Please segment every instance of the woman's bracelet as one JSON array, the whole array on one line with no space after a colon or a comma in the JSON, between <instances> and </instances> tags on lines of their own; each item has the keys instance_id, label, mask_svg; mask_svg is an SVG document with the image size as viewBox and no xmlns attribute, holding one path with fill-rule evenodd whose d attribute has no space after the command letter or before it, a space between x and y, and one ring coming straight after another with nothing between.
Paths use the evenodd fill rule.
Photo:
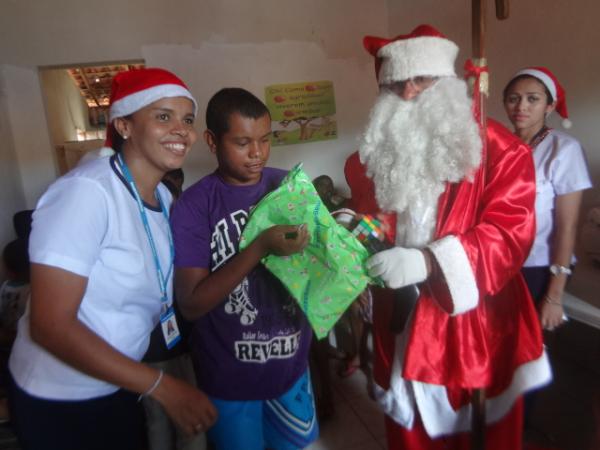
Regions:
<instances>
[{"instance_id":1,"label":"woman's bracelet","mask_svg":"<svg viewBox=\"0 0 600 450\"><path fill-rule=\"evenodd\" d=\"M545 302L552 305L561 306L561 307L563 306L561 302L554 300L550 297L547 295L545 295L544 298Z\"/></svg>"},{"instance_id":2,"label":"woman's bracelet","mask_svg":"<svg viewBox=\"0 0 600 450\"><path fill-rule=\"evenodd\" d=\"M142 399L151 395L157 388L162 380L164 374L163 370L160 370L157 378L151 387L145 392L141 394L138 398L138 402L142 400Z\"/></svg>"}]
</instances>

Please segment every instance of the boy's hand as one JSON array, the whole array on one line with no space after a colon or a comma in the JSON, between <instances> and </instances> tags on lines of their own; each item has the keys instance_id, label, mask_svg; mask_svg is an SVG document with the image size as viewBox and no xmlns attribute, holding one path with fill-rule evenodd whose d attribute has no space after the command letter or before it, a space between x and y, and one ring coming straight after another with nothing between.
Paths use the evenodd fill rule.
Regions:
<instances>
[{"instance_id":1,"label":"boy's hand","mask_svg":"<svg viewBox=\"0 0 600 450\"><path fill-rule=\"evenodd\" d=\"M273 254L279 256L285 256L300 252L305 248L309 241L309 235L304 223L300 225L276 225L262 232L259 238L266 253Z\"/></svg>"}]
</instances>

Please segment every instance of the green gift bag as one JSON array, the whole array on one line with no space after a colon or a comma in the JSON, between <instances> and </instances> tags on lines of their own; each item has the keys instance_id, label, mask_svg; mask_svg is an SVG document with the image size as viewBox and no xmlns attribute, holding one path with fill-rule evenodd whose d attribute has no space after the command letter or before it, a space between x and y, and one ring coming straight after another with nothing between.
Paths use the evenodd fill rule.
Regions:
<instances>
[{"instance_id":1,"label":"green gift bag","mask_svg":"<svg viewBox=\"0 0 600 450\"><path fill-rule=\"evenodd\" d=\"M325 336L348 307L365 288L370 280L365 268L365 262L369 256L368 252L358 240L346 229L336 222L322 202L310 179L298 164L284 179L279 187L264 197L251 212L248 222L241 236L240 249L247 247L260 233L274 225L289 225L305 223L311 236L310 242L302 252L284 257L269 255L262 259L263 264L284 284L303 310L319 339Z\"/></svg>"}]
</instances>

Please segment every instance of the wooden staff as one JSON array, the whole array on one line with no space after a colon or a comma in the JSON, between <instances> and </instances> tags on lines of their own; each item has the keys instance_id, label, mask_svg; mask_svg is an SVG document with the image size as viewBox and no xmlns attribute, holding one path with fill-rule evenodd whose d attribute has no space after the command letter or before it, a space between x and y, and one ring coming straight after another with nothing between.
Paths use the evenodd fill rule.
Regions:
<instances>
[{"instance_id":1,"label":"wooden staff","mask_svg":"<svg viewBox=\"0 0 600 450\"><path fill-rule=\"evenodd\" d=\"M486 0L472 0L472 61L474 66L483 70L487 65L485 53L486 7ZM472 411L471 422L471 450L485 450L485 441L486 419L485 401L486 397L485 388L474 389L471 400ZM489 85L487 71L481 71L477 74L473 74L474 93L479 94L474 100L480 123L483 138L485 143L486 129L486 101L489 93L488 89ZM503 20L509 17L509 0L495 0L497 20Z\"/></svg>"}]
</instances>

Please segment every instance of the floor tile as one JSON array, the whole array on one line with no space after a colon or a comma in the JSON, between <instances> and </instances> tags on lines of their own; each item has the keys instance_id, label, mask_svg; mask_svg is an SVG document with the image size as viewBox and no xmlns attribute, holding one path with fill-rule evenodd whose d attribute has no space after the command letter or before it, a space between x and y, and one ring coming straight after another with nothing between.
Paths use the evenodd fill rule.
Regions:
<instances>
[{"instance_id":1,"label":"floor tile","mask_svg":"<svg viewBox=\"0 0 600 450\"><path fill-rule=\"evenodd\" d=\"M367 378L361 370L358 370L350 376L345 378L341 378L335 374L333 377L333 386L335 391L348 401L364 398L368 396L367 391Z\"/></svg>"},{"instance_id":2,"label":"floor tile","mask_svg":"<svg viewBox=\"0 0 600 450\"><path fill-rule=\"evenodd\" d=\"M385 431L384 416L376 402L368 397L363 396L355 399L354 401L350 402L350 406L375 439L384 438L385 436Z\"/></svg>"},{"instance_id":3,"label":"floor tile","mask_svg":"<svg viewBox=\"0 0 600 450\"><path fill-rule=\"evenodd\" d=\"M374 437L353 410L347 403L341 403L336 405L335 415L331 418L320 425L320 439L312 445L307 448L310 450L347 450L351 448L359 448L369 445L375 441Z\"/></svg>"}]
</instances>

